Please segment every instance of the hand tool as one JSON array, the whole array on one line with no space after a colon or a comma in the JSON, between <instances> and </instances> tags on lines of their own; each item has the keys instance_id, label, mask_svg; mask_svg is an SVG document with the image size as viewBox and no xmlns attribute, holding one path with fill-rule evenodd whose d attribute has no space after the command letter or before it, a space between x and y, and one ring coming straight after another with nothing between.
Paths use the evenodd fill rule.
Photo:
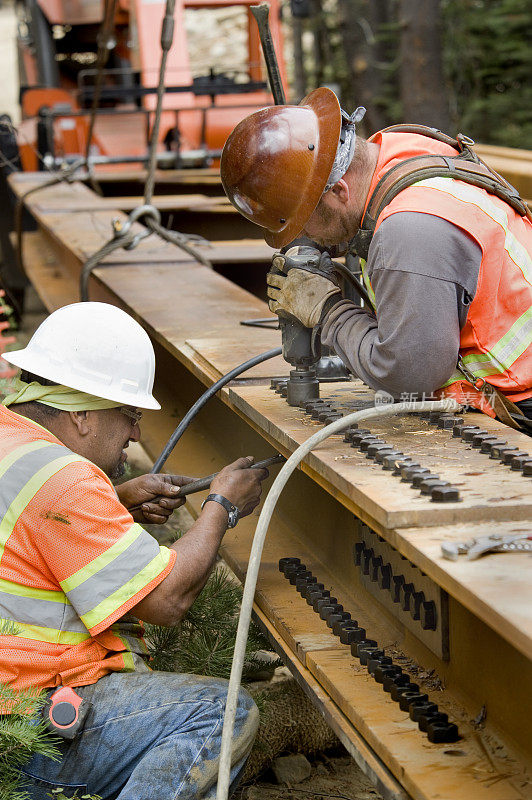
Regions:
<instances>
[{"instance_id":1,"label":"hand tool","mask_svg":"<svg viewBox=\"0 0 532 800\"><path fill-rule=\"evenodd\" d=\"M457 561L460 555L466 555L468 560L474 560L490 552L532 552L532 536L526 533L503 536L498 534L492 534L488 536L483 536L472 539L466 542L445 542L441 544L442 555L449 560Z\"/></svg>"},{"instance_id":2,"label":"hand tool","mask_svg":"<svg viewBox=\"0 0 532 800\"><path fill-rule=\"evenodd\" d=\"M181 487L178 497L181 497L208 489L212 481L220 472L216 472L210 475L193 481ZM254 469L262 469L279 463L283 463L287 460L282 454L277 454L269 458L252 464L249 468ZM163 496L157 496L128 509L131 513L140 509L147 503L157 503Z\"/></svg>"}]
</instances>

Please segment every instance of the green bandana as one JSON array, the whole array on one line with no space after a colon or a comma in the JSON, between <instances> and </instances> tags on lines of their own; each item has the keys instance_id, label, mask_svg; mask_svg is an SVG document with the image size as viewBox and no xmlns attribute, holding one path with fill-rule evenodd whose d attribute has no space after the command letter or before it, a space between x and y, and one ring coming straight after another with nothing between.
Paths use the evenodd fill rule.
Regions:
<instances>
[{"instance_id":1,"label":"green bandana","mask_svg":"<svg viewBox=\"0 0 532 800\"><path fill-rule=\"evenodd\" d=\"M14 392L5 398L2 403L5 406L37 401L57 409L65 411L78 411L101 410L120 407L124 404L99 397L61 385L44 386L35 381L29 384L18 379L13 384Z\"/></svg>"}]
</instances>

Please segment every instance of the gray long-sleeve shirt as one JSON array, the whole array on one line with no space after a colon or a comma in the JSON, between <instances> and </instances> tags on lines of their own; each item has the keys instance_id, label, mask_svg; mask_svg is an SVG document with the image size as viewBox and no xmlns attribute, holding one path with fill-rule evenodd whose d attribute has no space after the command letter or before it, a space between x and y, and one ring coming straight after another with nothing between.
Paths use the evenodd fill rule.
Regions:
<instances>
[{"instance_id":1,"label":"gray long-sleeve shirt","mask_svg":"<svg viewBox=\"0 0 532 800\"><path fill-rule=\"evenodd\" d=\"M367 271L375 294L376 316L346 299L335 305L326 317L322 333L322 342L333 349L353 372L372 388L387 391L397 399L403 394L428 395L444 384L455 370L459 350L460 330L465 323L469 306L476 292L482 252L476 241L451 223L433 215L414 212L400 212L390 216L377 229L369 249Z\"/></svg>"}]
</instances>

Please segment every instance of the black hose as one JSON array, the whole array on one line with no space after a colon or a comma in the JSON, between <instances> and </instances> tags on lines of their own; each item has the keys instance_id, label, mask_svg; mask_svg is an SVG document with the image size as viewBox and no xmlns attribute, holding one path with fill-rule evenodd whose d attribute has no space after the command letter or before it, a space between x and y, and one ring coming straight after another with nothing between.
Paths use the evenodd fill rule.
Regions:
<instances>
[{"instance_id":1,"label":"black hose","mask_svg":"<svg viewBox=\"0 0 532 800\"><path fill-rule=\"evenodd\" d=\"M278 347L260 354L239 365L223 376L203 393L184 416L174 431L151 469L151 473L159 473L179 440L190 423L211 397L233 379L253 367L282 353L282 348Z\"/></svg>"}]
</instances>

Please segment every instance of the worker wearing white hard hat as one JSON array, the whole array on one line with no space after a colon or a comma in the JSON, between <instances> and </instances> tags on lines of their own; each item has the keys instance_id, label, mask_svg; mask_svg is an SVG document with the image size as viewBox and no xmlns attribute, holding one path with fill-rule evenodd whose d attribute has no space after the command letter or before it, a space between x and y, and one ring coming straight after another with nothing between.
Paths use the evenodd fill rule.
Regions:
<instances>
[{"instance_id":1,"label":"worker wearing white hard hat","mask_svg":"<svg viewBox=\"0 0 532 800\"><path fill-rule=\"evenodd\" d=\"M35 687L48 693L47 721L63 738L59 762L35 754L21 770L30 782L28 795L35 800L47 797L52 788L68 785L106 798L199 797L213 789L221 735L221 712L227 691L226 682L174 673L149 673L141 620L160 625L177 625L205 584L229 521L228 507L247 515L257 506L266 470L250 469L251 461L245 457L224 468L210 485L211 498L190 530L169 548L161 546L139 523L164 522L184 501L178 490L191 479L182 476L144 475L114 487L109 479L123 474L128 444L139 439L140 409L160 409L152 393L156 361L150 339L140 325L122 310L107 304L90 302L69 305L51 314L37 330L26 348L3 355L23 372L0 409L0 531L0 617L14 626L0 635L0 681L17 690ZM258 714L250 696L241 692L233 761L233 779L242 770L256 731ZM0 706L0 714L9 714L12 709Z\"/></svg>"}]
</instances>

